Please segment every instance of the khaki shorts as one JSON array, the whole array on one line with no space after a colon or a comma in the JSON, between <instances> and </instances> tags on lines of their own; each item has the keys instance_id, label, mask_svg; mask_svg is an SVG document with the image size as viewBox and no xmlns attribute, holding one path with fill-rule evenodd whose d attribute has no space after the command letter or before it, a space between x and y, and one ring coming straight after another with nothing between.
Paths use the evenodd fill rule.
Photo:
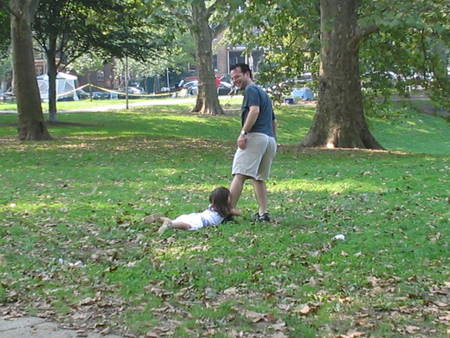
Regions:
<instances>
[{"instance_id":1,"label":"khaki shorts","mask_svg":"<svg viewBox=\"0 0 450 338\"><path fill-rule=\"evenodd\" d=\"M267 180L269 177L272 161L275 156L277 147L275 138L262 133L249 133L247 136L247 144L244 150L238 148L234 156L232 171L232 175L239 174L251 177L257 180Z\"/></svg>"}]
</instances>

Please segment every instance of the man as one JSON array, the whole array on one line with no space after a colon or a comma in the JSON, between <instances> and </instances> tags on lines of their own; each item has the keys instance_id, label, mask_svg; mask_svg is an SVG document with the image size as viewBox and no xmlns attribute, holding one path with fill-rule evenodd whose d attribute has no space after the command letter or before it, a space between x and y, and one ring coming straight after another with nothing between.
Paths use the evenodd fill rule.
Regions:
<instances>
[{"instance_id":1,"label":"man","mask_svg":"<svg viewBox=\"0 0 450 338\"><path fill-rule=\"evenodd\" d=\"M268 179L272 162L276 152L276 121L271 101L266 92L254 84L252 77L252 72L247 64L237 64L231 67L231 78L235 86L244 91L244 97L241 109L241 119L242 127L237 142L238 148L235 154L233 162L232 171L233 177L230 188L230 193L231 204L234 209L241 195L245 180L251 179L253 184L256 197L259 207L258 212L254 214L255 221L270 221L270 217L267 209L267 190L265 182Z\"/></svg>"}]
</instances>

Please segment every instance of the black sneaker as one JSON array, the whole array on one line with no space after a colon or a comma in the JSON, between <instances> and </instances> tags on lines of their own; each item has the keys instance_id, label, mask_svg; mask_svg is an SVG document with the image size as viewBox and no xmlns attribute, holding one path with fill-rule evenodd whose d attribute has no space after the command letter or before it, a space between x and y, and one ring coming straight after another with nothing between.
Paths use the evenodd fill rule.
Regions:
<instances>
[{"instance_id":1,"label":"black sneaker","mask_svg":"<svg viewBox=\"0 0 450 338\"><path fill-rule=\"evenodd\" d=\"M262 215L261 216L258 212L254 214L252 218L253 218L254 221L261 222L269 222L271 221L269 213L265 213Z\"/></svg>"},{"instance_id":2,"label":"black sneaker","mask_svg":"<svg viewBox=\"0 0 450 338\"><path fill-rule=\"evenodd\" d=\"M230 222L234 222L234 218L233 215L229 215L223 219L222 224L224 224Z\"/></svg>"}]
</instances>

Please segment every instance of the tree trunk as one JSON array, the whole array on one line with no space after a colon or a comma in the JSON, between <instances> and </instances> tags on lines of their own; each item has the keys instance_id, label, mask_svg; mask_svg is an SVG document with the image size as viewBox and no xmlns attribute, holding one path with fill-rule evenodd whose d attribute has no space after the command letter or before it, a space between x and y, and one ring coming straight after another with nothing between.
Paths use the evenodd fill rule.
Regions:
<instances>
[{"instance_id":1,"label":"tree trunk","mask_svg":"<svg viewBox=\"0 0 450 338\"><path fill-rule=\"evenodd\" d=\"M213 68L212 55L212 46L213 32L208 22L209 16L208 11L205 5L205 0L195 1L192 4L192 8L193 26L191 27L191 31L196 43L196 51L199 77L198 88L198 92L196 104L192 111L202 114L223 114L223 111L220 105L218 97L217 90L215 83L215 76Z\"/></svg>"},{"instance_id":2,"label":"tree trunk","mask_svg":"<svg viewBox=\"0 0 450 338\"><path fill-rule=\"evenodd\" d=\"M364 115L361 88L360 83L358 49L359 42L356 35L357 31L357 0L320 0L321 18L321 64L319 80L319 100L313 124L301 145L308 147L383 149L370 132Z\"/></svg>"},{"instance_id":3,"label":"tree trunk","mask_svg":"<svg viewBox=\"0 0 450 338\"><path fill-rule=\"evenodd\" d=\"M36 75L34 61L32 39L31 22L39 1L37 0L11 0L10 3L12 12L11 17L11 35L12 45L13 67L19 126L18 133L19 140L47 140L51 138L44 121Z\"/></svg>"},{"instance_id":4,"label":"tree trunk","mask_svg":"<svg viewBox=\"0 0 450 338\"><path fill-rule=\"evenodd\" d=\"M48 49L46 54L47 58L47 62L48 72L47 70L49 88L48 86L48 94L49 122L57 122L57 104L56 106L57 99L56 95L57 95L56 85L57 79L56 54L56 47L57 37L50 37Z\"/></svg>"}]
</instances>

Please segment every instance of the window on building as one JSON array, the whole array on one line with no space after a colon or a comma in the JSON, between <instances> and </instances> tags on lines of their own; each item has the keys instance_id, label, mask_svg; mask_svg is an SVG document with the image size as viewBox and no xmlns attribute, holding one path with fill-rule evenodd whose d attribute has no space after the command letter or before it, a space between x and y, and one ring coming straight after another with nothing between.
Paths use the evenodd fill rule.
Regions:
<instances>
[{"instance_id":1,"label":"window on building","mask_svg":"<svg viewBox=\"0 0 450 338\"><path fill-rule=\"evenodd\" d=\"M243 52L241 51L230 51L229 54L229 62L230 66L233 65L240 63L245 63L245 56Z\"/></svg>"}]
</instances>

